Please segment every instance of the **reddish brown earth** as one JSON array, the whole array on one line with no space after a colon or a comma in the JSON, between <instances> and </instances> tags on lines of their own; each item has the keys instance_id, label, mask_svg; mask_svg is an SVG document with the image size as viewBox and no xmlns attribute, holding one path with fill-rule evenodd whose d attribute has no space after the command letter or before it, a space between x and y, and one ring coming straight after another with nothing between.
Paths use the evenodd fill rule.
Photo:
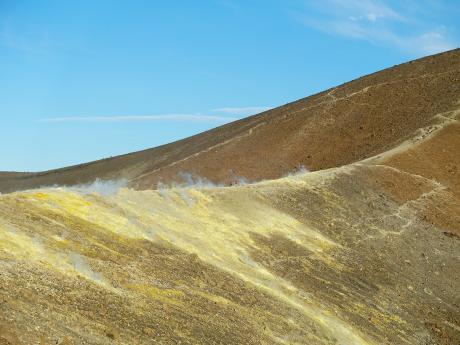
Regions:
<instances>
[{"instance_id":1,"label":"reddish brown earth","mask_svg":"<svg viewBox=\"0 0 460 345\"><path fill-rule=\"evenodd\" d=\"M460 97L460 49L396 66L364 77L320 93L257 115L234 122L174 143L147 150L57 170L28 174L0 174L0 193L46 185L61 184L69 185L90 182L96 178L107 179L127 178L131 186L139 189L154 189L158 182L168 183L181 180L180 174L185 172L208 179L213 182L229 184L240 176L251 181L277 178L295 170L302 165L312 171L335 167L358 161L385 151L413 135L416 130L434 123L437 115L457 108Z\"/></svg>"},{"instance_id":2,"label":"reddish brown earth","mask_svg":"<svg viewBox=\"0 0 460 345\"><path fill-rule=\"evenodd\" d=\"M460 49L387 69L293 103L169 145L83 165L37 174L0 173L0 199L0 345L47 344L195 344L460 345ZM219 188L193 186L153 189L160 182L179 182L184 171L220 183L231 184L238 176L263 182ZM104 195L96 187L23 189L45 185L86 183L97 179L129 179L129 186ZM276 179L303 166L317 171Z\"/></svg>"}]
</instances>

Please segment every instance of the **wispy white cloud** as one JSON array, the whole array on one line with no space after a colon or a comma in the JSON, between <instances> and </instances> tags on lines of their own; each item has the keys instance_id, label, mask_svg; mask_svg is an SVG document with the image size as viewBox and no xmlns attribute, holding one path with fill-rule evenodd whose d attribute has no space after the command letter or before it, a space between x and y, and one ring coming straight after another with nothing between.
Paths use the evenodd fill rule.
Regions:
<instances>
[{"instance_id":1,"label":"wispy white cloud","mask_svg":"<svg viewBox=\"0 0 460 345\"><path fill-rule=\"evenodd\" d=\"M263 112L268 110L272 108L271 107L259 106L255 106L251 107L225 107L221 108L213 109L213 111L221 113L229 114L234 115L251 115Z\"/></svg>"},{"instance_id":2,"label":"wispy white cloud","mask_svg":"<svg viewBox=\"0 0 460 345\"><path fill-rule=\"evenodd\" d=\"M352 13L350 19L355 20L366 20L371 22L375 22L378 20L383 19L404 20L404 15L393 9L388 5L381 1L373 0L328 0L324 2L330 2L330 5L334 6L331 10L337 9L339 12L339 14L346 12Z\"/></svg>"},{"instance_id":3,"label":"wispy white cloud","mask_svg":"<svg viewBox=\"0 0 460 345\"><path fill-rule=\"evenodd\" d=\"M431 24L439 18L426 18L426 12L423 17L416 12L424 5L419 2L417 6L392 6L390 1L368 0L324 0L320 1L306 0L307 9L303 11L297 11L293 13L294 18L306 25L320 31L341 36L348 38L365 40L372 43L396 48L417 55L432 54L452 49L458 46L458 42L452 38L445 26Z\"/></svg>"},{"instance_id":4,"label":"wispy white cloud","mask_svg":"<svg viewBox=\"0 0 460 345\"><path fill-rule=\"evenodd\" d=\"M414 38L411 43L415 46L412 48L420 47L428 54L434 54L440 52L449 50L458 47L454 43L447 39L441 30L437 30L439 31L434 31L426 32Z\"/></svg>"},{"instance_id":5,"label":"wispy white cloud","mask_svg":"<svg viewBox=\"0 0 460 345\"><path fill-rule=\"evenodd\" d=\"M62 117L44 118L39 120L39 122L46 123L55 123L78 122L102 123L125 122L139 122L162 121L191 122L213 122L224 123L234 121L240 118L235 117L219 116L210 115L191 114L164 114L160 115L152 115L130 116L82 116Z\"/></svg>"},{"instance_id":6,"label":"wispy white cloud","mask_svg":"<svg viewBox=\"0 0 460 345\"><path fill-rule=\"evenodd\" d=\"M237 120L245 116L256 114L271 109L269 107L254 106L256 107L226 107L213 109L213 112L221 115L191 114L169 114L147 115L132 115L110 116L70 116L43 118L38 120L38 122L45 123L69 123L73 122L96 123L136 122L172 121L176 122L213 123L226 123Z\"/></svg>"}]
</instances>

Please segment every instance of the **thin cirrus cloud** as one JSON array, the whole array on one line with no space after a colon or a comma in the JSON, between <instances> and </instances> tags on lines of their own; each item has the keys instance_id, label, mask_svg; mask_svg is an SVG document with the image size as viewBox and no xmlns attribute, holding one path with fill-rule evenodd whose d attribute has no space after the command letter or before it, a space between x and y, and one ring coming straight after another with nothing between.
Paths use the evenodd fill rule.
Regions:
<instances>
[{"instance_id":1,"label":"thin cirrus cloud","mask_svg":"<svg viewBox=\"0 0 460 345\"><path fill-rule=\"evenodd\" d=\"M414 55L420 55L433 54L456 48L458 44L442 21L442 16L436 15L431 16L427 10L432 4L427 0L421 0L416 4L409 1L405 7L403 2L382 1L374 0L324 0L320 2L307 0L303 10L291 11L292 17L307 26L322 32L357 40L364 40L376 44L396 48ZM436 6L438 11L443 1Z\"/></svg>"},{"instance_id":2,"label":"thin cirrus cloud","mask_svg":"<svg viewBox=\"0 0 460 345\"><path fill-rule=\"evenodd\" d=\"M143 122L166 121L182 122L205 123L226 123L240 119L241 117L259 113L270 109L270 107L227 107L214 109L213 112L224 114L226 115L213 115L191 114L171 114L149 115L137 115L115 116L79 116L57 117L45 118L38 120L38 122L45 123L70 123L74 122L95 123L135 122Z\"/></svg>"},{"instance_id":3,"label":"thin cirrus cloud","mask_svg":"<svg viewBox=\"0 0 460 345\"><path fill-rule=\"evenodd\" d=\"M161 115L150 115L128 116L83 116L61 117L57 117L40 119L39 122L46 123L65 123L74 122L97 123L131 122L167 121L186 122L224 123L234 121L240 118L235 117L219 116L208 115L191 114L165 114Z\"/></svg>"},{"instance_id":4,"label":"thin cirrus cloud","mask_svg":"<svg viewBox=\"0 0 460 345\"><path fill-rule=\"evenodd\" d=\"M248 115L257 114L268 110L272 108L271 107L261 106L254 106L252 107L225 107L221 108L213 109L213 111L221 113L236 115Z\"/></svg>"}]
</instances>

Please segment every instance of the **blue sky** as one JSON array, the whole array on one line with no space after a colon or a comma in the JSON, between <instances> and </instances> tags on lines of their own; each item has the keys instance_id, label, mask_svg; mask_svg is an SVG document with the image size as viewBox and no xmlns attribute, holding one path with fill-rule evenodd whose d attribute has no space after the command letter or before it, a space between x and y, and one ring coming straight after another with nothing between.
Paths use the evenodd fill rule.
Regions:
<instances>
[{"instance_id":1,"label":"blue sky","mask_svg":"<svg viewBox=\"0 0 460 345\"><path fill-rule=\"evenodd\" d=\"M0 0L0 170L38 171L79 163L164 144L257 112L301 98L355 78L405 61L458 47L460 39L460 2L456 0L401 0L397 1L357 0L272 0L128 1L106 0L52 1Z\"/></svg>"}]
</instances>

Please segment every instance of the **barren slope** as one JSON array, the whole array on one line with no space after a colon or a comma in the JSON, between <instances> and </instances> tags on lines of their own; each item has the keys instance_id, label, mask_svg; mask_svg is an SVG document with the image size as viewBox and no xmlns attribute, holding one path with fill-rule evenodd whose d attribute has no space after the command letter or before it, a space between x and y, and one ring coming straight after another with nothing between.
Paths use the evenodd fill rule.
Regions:
<instances>
[{"instance_id":1,"label":"barren slope","mask_svg":"<svg viewBox=\"0 0 460 345\"><path fill-rule=\"evenodd\" d=\"M393 150L367 160L341 167L243 186L198 189L194 187L147 191L122 189L108 196L86 190L51 188L1 195L0 201L0 344L81 344L433 344L458 344L460 340L460 207L457 168L460 164L460 142L458 112L450 112L435 125Z\"/></svg>"},{"instance_id":2,"label":"barren slope","mask_svg":"<svg viewBox=\"0 0 460 345\"><path fill-rule=\"evenodd\" d=\"M85 181L98 177L130 177L134 187L147 188L160 177L175 177L179 171L191 171L218 181L226 178L223 156L236 174L255 179L277 176L301 163L317 169L332 166L328 169L233 187L188 187L151 190L119 189L97 184L90 187L46 188L0 194L0 345L39 344L370 344L456 345L460 343L460 136L459 53L455 51L388 70L285 107L186 140L196 146L173 144L165 147L30 178L14 178L4 175L3 188L17 188L43 179ZM295 113L295 109L318 103L317 107ZM359 102L372 104L376 110L355 104ZM304 155L315 147L315 156Z\"/></svg>"},{"instance_id":3,"label":"barren slope","mask_svg":"<svg viewBox=\"0 0 460 345\"><path fill-rule=\"evenodd\" d=\"M311 170L318 170L348 164L384 151L410 137L418 129L433 123L436 115L455 109L460 98L460 49L452 51L401 65L358 79L340 86L252 117L231 123L207 132L161 147L81 165L43 173L0 176L0 192L4 192L46 185L83 183L92 181L96 178L110 179L125 178L131 180L131 186L141 190L155 188L158 182L180 181L180 173L187 172L220 183L229 183L237 177L243 177L251 181L278 178L302 165Z\"/></svg>"}]
</instances>

